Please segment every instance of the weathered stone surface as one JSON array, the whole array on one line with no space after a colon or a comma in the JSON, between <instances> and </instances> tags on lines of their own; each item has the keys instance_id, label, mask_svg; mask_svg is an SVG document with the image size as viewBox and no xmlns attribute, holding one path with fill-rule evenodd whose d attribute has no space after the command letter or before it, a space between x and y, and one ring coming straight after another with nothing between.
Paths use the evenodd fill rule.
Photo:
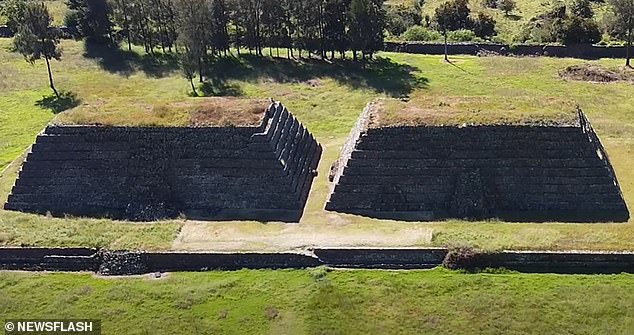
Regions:
<instances>
[{"instance_id":1,"label":"weathered stone surface","mask_svg":"<svg viewBox=\"0 0 634 335\"><path fill-rule=\"evenodd\" d=\"M58 215L94 216L143 221L175 217L182 213L200 219L240 219L298 221L301 214L323 149L310 134L281 104L272 104L258 127L161 128L135 127L49 126L37 139L22 168L4 209Z\"/></svg>"},{"instance_id":2,"label":"weathered stone surface","mask_svg":"<svg viewBox=\"0 0 634 335\"><path fill-rule=\"evenodd\" d=\"M606 153L584 114L579 110L577 125L553 126L389 127L368 129L367 122L373 109L369 105L360 117L331 172L332 188L325 209L383 218L422 220L431 213L433 219L456 218L482 219L495 218L518 221L626 221L630 216Z\"/></svg>"}]
</instances>

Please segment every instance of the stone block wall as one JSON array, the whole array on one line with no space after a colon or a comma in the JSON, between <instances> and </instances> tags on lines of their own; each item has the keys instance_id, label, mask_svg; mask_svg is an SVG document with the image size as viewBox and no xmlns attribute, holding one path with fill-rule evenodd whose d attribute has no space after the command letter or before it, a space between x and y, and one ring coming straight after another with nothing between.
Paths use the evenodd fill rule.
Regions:
<instances>
[{"instance_id":1,"label":"stone block wall","mask_svg":"<svg viewBox=\"0 0 634 335\"><path fill-rule=\"evenodd\" d=\"M270 105L260 127L155 128L129 127L49 126L37 139L25 161L4 209L38 213L111 218L144 221L175 217L182 213L191 218L206 219L243 219L297 221L301 215L321 153L321 147L310 133L280 104Z\"/></svg>"},{"instance_id":2,"label":"stone block wall","mask_svg":"<svg viewBox=\"0 0 634 335\"><path fill-rule=\"evenodd\" d=\"M617 181L606 154L582 112L577 126L483 126L457 127L390 127L366 129L356 141L354 149L339 172L326 205L327 210L384 218L407 220L433 220L449 218L483 219L496 218L512 221L628 221L629 214Z\"/></svg>"},{"instance_id":3,"label":"stone block wall","mask_svg":"<svg viewBox=\"0 0 634 335\"><path fill-rule=\"evenodd\" d=\"M586 59L615 58L625 58L627 53L625 47L621 46L606 46L586 44L570 45L515 45L491 43L453 43L448 45L447 52L451 55L477 55L481 53L493 53L502 55L525 56L537 56L568 57ZM421 54L440 55L444 54L445 50L444 44L440 43L412 42L385 42L384 47L384 51Z\"/></svg>"}]
</instances>

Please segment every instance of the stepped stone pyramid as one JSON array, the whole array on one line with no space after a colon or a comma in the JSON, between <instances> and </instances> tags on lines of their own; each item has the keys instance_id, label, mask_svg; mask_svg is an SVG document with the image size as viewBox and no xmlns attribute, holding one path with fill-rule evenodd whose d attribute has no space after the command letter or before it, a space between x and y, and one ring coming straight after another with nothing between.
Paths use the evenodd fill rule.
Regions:
<instances>
[{"instance_id":1,"label":"stepped stone pyramid","mask_svg":"<svg viewBox=\"0 0 634 335\"><path fill-rule=\"evenodd\" d=\"M509 125L501 126L373 126L376 109L372 103L362 113L343 148L340 157L331 169L331 192L326 204L328 210L380 218L404 220L436 220L450 218L480 219L495 218L511 221L561 221L582 222L627 221L629 214L616 178L605 151L584 113L578 110L575 124L552 126Z\"/></svg>"},{"instance_id":2,"label":"stepped stone pyramid","mask_svg":"<svg viewBox=\"0 0 634 335\"><path fill-rule=\"evenodd\" d=\"M297 221L301 216L321 154L322 148L304 126L293 117L282 104L274 103L265 111L263 106L260 126L202 127L197 128L69 126L49 126L38 137L24 163L4 209L42 214L102 217L142 221L176 217L182 213L189 218L220 220L235 220L239 219Z\"/></svg>"}]
</instances>

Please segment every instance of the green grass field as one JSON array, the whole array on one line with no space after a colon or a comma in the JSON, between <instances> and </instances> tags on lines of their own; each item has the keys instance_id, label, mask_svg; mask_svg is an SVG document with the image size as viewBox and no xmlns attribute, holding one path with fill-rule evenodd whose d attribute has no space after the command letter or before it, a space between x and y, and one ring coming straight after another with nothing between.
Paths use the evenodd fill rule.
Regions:
<instances>
[{"instance_id":1,"label":"green grass field","mask_svg":"<svg viewBox=\"0 0 634 335\"><path fill-rule=\"evenodd\" d=\"M35 274L0 272L0 314L3 318L93 318L103 320L103 334L329 334L542 334L631 334L634 326L634 275L608 275L592 276L578 275L464 274L438 269L427 271L377 271L361 270L328 272L323 268L306 270L248 271L168 274L166 278L152 279L148 277L126 278L96 278L89 274Z\"/></svg>"},{"instance_id":2,"label":"green grass field","mask_svg":"<svg viewBox=\"0 0 634 335\"><path fill-rule=\"evenodd\" d=\"M453 65L442 62L441 57L390 53L380 53L380 60L364 69L347 63L327 64L317 61L298 62L282 60L246 58L229 62L208 92L254 98L272 97L283 102L315 135L325 149L304 215L299 225L265 225L255 222L233 222L201 223L176 220L150 224L138 224L79 218L59 219L0 210L0 244L38 246L89 246L119 248L169 249L233 249L236 241L245 241L254 236L271 238L265 242L243 243L237 248L241 250L276 250L286 234L297 233L297 247L312 245L309 238L322 232L351 236L372 235L361 240L357 246L373 246L380 234L387 234L383 246L468 245L485 249L555 249L634 250L634 221L624 224L570 224L564 223L526 224L452 221L432 223L406 223L325 212L323 208L328 189L327 173L350 129L365 104L373 99L407 96L414 102L430 100L456 106L468 100L475 108L469 110L474 119L488 120L516 115L539 115L541 106L560 101L578 102L591 119L609 154L628 204L634 203L634 110L634 87L627 83L599 84L563 81L557 74L563 67L584 62L576 59L478 57L453 57ZM134 114L135 121L147 119L152 124L160 107L187 98L189 85L167 59L155 61L134 53L113 54L85 46L82 42L63 41L64 60L52 64L58 89L74 93L79 104L76 115L93 118L125 117L132 106L149 106L146 114ZM9 52L10 40L4 38L0 43L0 141L0 171L18 157L33 141L37 133L56 115L44 101L52 96L47 87L45 64L30 65L19 55ZM6 199L19 165L19 159L0 176L0 202ZM187 238L174 242L183 226L196 229L196 248ZM431 238L410 239L411 229L431 232ZM603 60L595 62L608 67L619 67L622 60Z\"/></svg>"}]
</instances>

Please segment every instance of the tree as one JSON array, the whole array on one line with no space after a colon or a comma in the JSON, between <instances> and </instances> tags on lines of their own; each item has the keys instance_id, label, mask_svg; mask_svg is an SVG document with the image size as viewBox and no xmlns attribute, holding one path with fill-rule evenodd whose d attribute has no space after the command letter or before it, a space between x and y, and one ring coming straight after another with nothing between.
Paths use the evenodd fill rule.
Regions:
<instances>
[{"instance_id":1,"label":"tree","mask_svg":"<svg viewBox=\"0 0 634 335\"><path fill-rule=\"evenodd\" d=\"M128 51L132 50L131 22L131 18L130 18L132 2L124 0L113 0L111 8L114 23L118 24L119 26L123 28L126 38L128 47Z\"/></svg>"},{"instance_id":2,"label":"tree","mask_svg":"<svg viewBox=\"0 0 634 335\"><path fill-rule=\"evenodd\" d=\"M179 56L180 65L183 75L189 82L194 96L198 96L193 80L196 75L196 70L198 65L198 61L197 57L199 57L190 49L186 47L185 48L184 52L180 53Z\"/></svg>"},{"instance_id":3,"label":"tree","mask_svg":"<svg viewBox=\"0 0 634 335\"><path fill-rule=\"evenodd\" d=\"M619 38L623 38L626 42L626 66L631 67L631 49L634 31L634 0L609 0L611 18L609 20L609 30L612 36Z\"/></svg>"},{"instance_id":4,"label":"tree","mask_svg":"<svg viewBox=\"0 0 634 335\"><path fill-rule=\"evenodd\" d=\"M569 8L571 16L574 16L589 19L594 17L594 12L590 5L590 0L574 0L570 3Z\"/></svg>"},{"instance_id":5,"label":"tree","mask_svg":"<svg viewBox=\"0 0 634 335\"><path fill-rule=\"evenodd\" d=\"M77 11L79 20L79 31L84 36L99 41L103 41L106 37L110 38L112 23L110 20L110 9L106 0L67 0L67 5L70 10Z\"/></svg>"},{"instance_id":6,"label":"tree","mask_svg":"<svg viewBox=\"0 0 634 335\"><path fill-rule=\"evenodd\" d=\"M350 0L326 0L326 3L324 11L324 30L325 48L331 52L331 58L334 58L334 52L336 51L343 55L348 46L346 33L347 9L350 3Z\"/></svg>"},{"instance_id":7,"label":"tree","mask_svg":"<svg viewBox=\"0 0 634 335\"><path fill-rule=\"evenodd\" d=\"M444 57L445 61L448 61L448 55L447 36L448 32L461 29L465 29L469 27L470 23L469 17L470 11L467 0L453 0L443 4L436 9L434 17L434 21L439 30L441 31L444 37L445 52Z\"/></svg>"},{"instance_id":8,"label":"tree","mask_svg":"<svg viewBox=\"0 0 634 335\"><path fill-rule=\"evenodd\" d=\"M383 0L352 0L350 5L349 14L349 34L350 46L353 52L353 56L356 61L357 57L357 52L361 50L364 60L366 55L372 56L376 51L381 49L384 37L383 35L385 23L385 13L383 9Z\"/></svg>"},{"instance_id":9,"label":"tree","mask_svg":"<svg viewBox=\"0 0 634 335\"><path fill-rule=\"evenodd\" d=\"M212 47L219 51L223 51L226 54L230 46L229 31L228 32L229 12L225 0L212 0L211 6L212 24Z\"/></svg>"},{"instance_id":10,"label":"tree","mask_svg":"<svg viewBox=\"0 0 634 335\"><path fill-rule=\"evenodd\" d=\"M198 0L178 0L174 2L177 19L179 45L183 46L189 55L187 61L196 64L199 74L199 81L203 83L203 64L207 55L207 41L209 40L207 30L205 26L205 18L207 17L208 9L205 2Z\"/></svg>"},{"instance_id":11,"label":"tree","mask_svg":"<svg viewBox=\"0 0 634 335\"><path fill-rule=\"evenodd\" d=\"M283 10L281 2L278 0L263 0L262 9L263 7L261 20L264 44L269 47L269 56L271 56L271 48L274 47L279 48L282 39L281 35L282 31L283 23L279 16Z\"/></svg>"},{"instance_id":12,"label":"tree","mask_svg":"<svg viewBox=\"0 0 634 335\"><path fill-rule=\"evenodd\" d=\"M50 60L54 59L58 60L61 59L61 51L58 47L59 41L59 30L50 27L52 20L47 8L44 3L26 2L25 5L22 20L11 17L21 23L17 26L17 33L14 38L13 43L16 51L20 52L25 58L29 62L33 64L37 60L44 58L46 62L50 87L53 91L57 98L61 97L55 87L51 70Z\"/></svg>"},{"instance_id":13,"label":"tree","mask_svg":"<svg viewBox=\"0 0 634 335\"><path fill-rule=\"evenodd\" d=\"M23 20L26 8L27 1L22 0L7 0L0 4L0 14L4 15L7 19L6 24L10 30L14 33L18 32L18 27Z\"/></svg>"},{"instance_id":14,"label":"tree","mask_svg":"<svg viewBox=\"0 0 634 335\"><path fill-rule=\"evenodd\" d=\"M516 6L516 4L515 0L499 0L498 6L497 7L504 12L507 17L515 8Z\"/></svg>"}]
</instances>

